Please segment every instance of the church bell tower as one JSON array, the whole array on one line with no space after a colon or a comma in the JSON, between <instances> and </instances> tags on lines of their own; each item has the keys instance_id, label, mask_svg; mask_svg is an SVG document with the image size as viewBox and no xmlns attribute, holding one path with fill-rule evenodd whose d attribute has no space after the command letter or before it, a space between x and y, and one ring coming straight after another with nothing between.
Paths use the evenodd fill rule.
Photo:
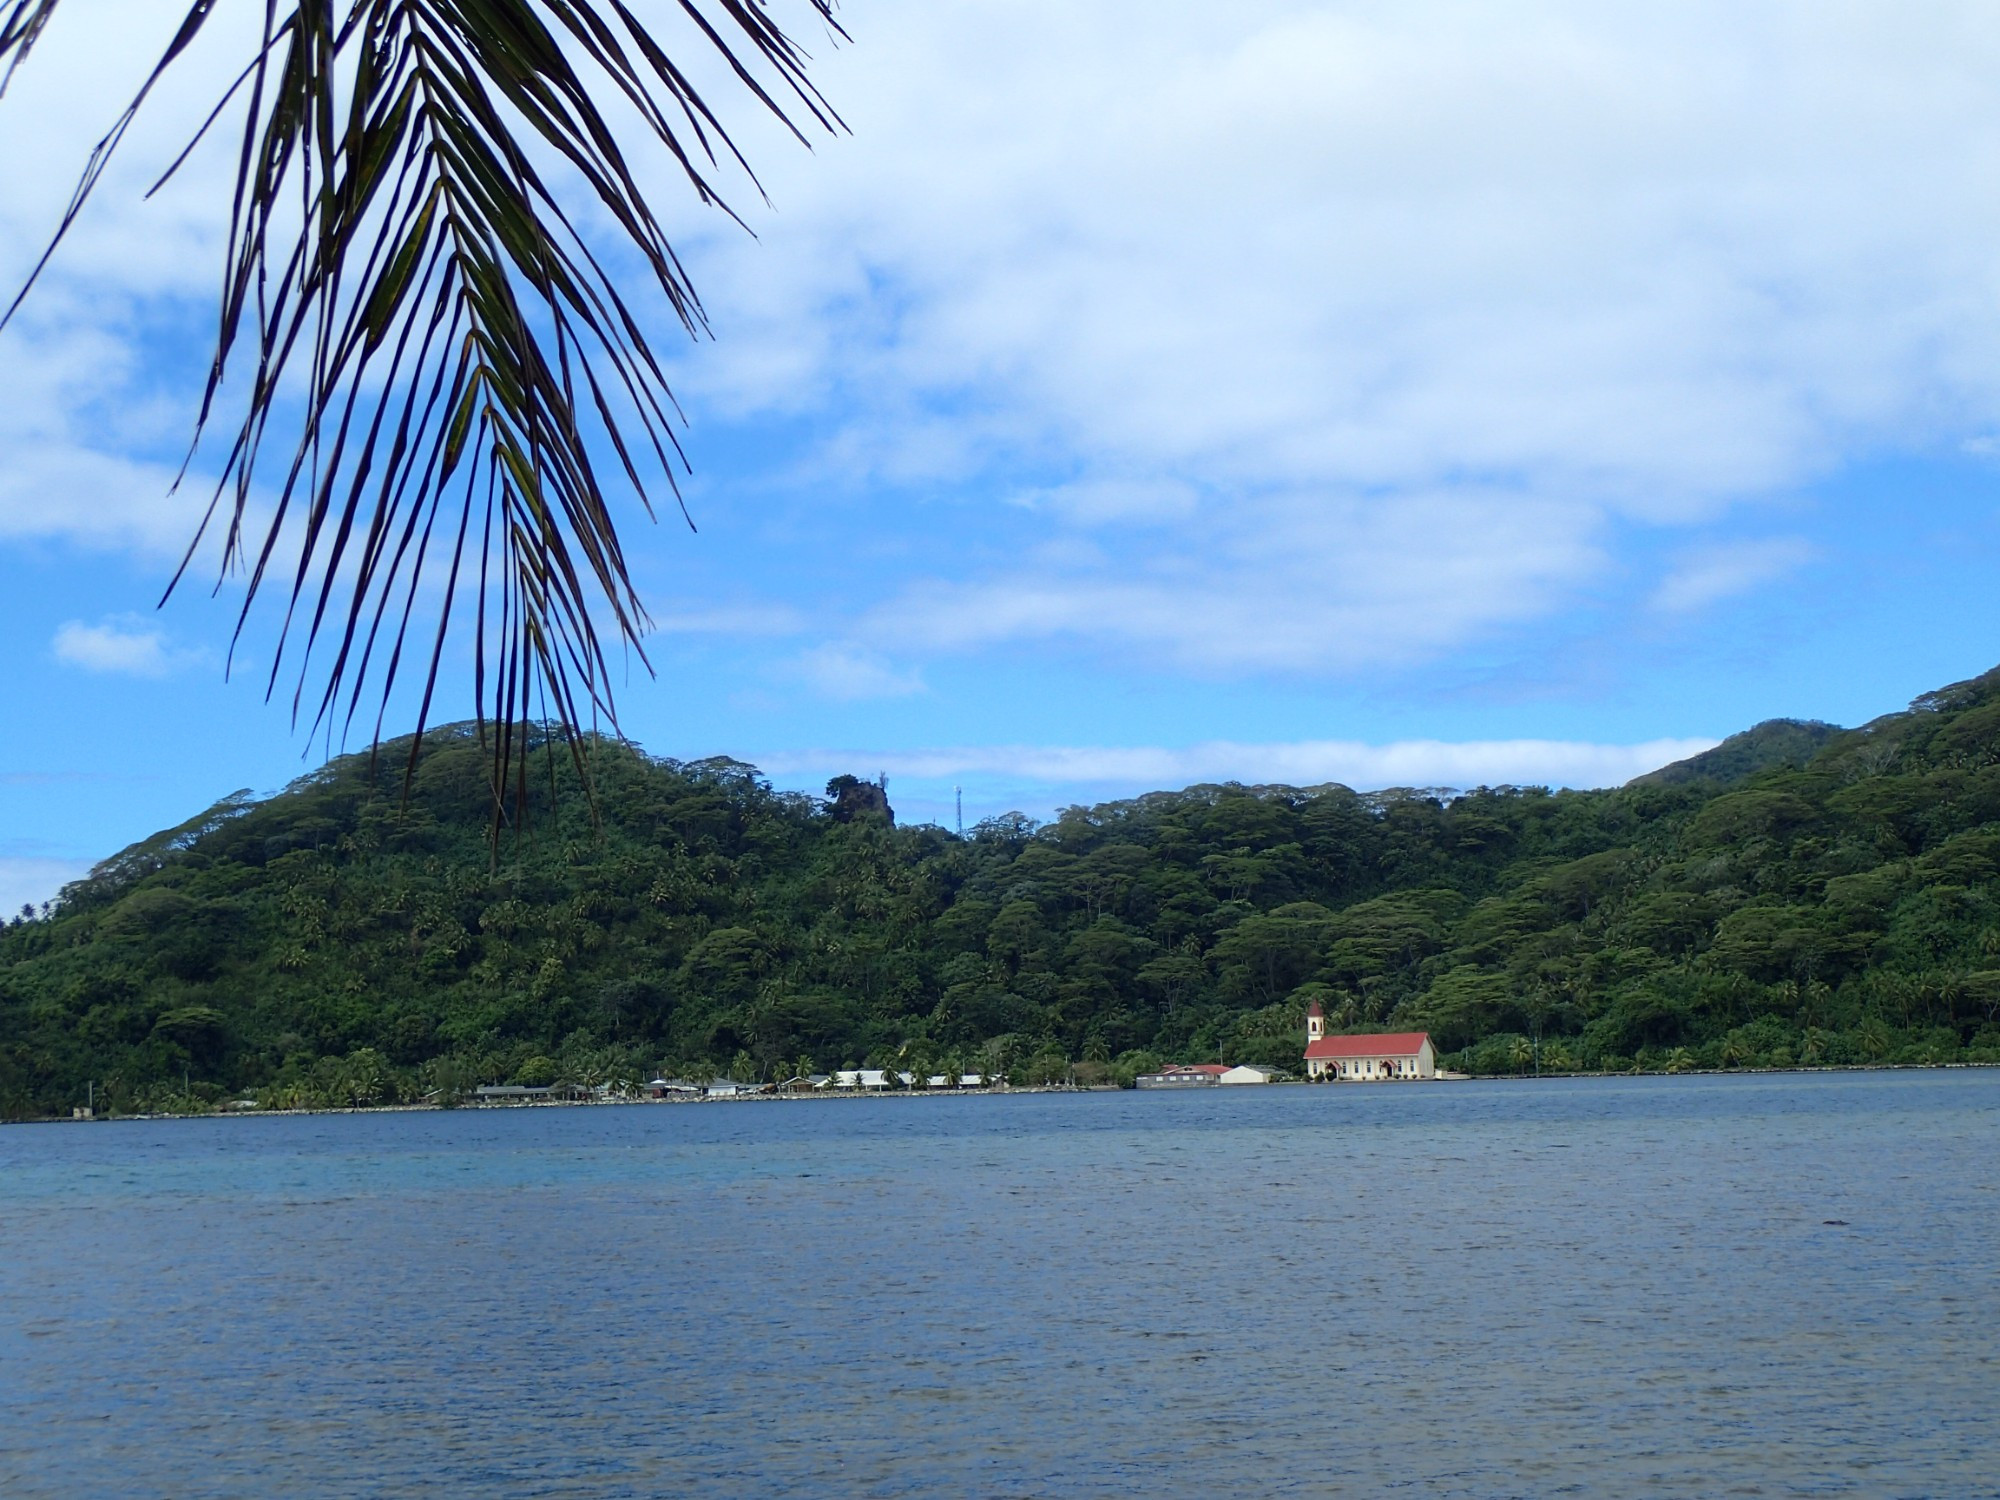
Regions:
<instances>
[{"instance_id":1,"label":"church bell tower","mask_svg":"<svg viewBox=\"0 0 2000 1500\"><path fill-rule=\"evenodd\" d=\"M1310 1003L1306 1020L1307 1039L1308 1044L1323 1039L1325 1032L1325 1020L1323 1008L1320 1002L1316 999Z\"/></svg>"}]
</instances>

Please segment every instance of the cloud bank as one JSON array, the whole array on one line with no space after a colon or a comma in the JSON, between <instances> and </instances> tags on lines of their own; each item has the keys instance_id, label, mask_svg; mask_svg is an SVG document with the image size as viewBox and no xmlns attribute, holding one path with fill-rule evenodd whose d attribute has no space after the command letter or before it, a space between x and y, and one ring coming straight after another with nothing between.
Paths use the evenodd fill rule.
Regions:
<instances>
[{"instance_id":1,"label":"cloud bank","mask_svg":"<svg viewBox=\"0 0 2000 1500\"><path fill-rule=\"evenodd\" d=\"M1674 738L1627 745L1529 739L1462 742L1415 740L1376 745L1347 741L1272 743L1208 742L1184 748L1023 746L964 747L917 751L821 750L771 752L754 760L769 775L796 777L864 769L931 782L980 777L1046 786L1122 786L1132 791L1176 788L1209 781L1306 786L1338 781L1361 791L1403 786L1545 785L1576 788L1615 787L1645 772L1714 747L1713 738Z\"/></svg>"},{"instance_id":2,"label":"cloud bank","mask_svg":"<svg viewBox=\"0 0 2000 1500\"><path fill-rule=\"evenodd\" d=\"M721 335L682 374L703 413L832 421L812 478L1029 510L1048 544L999 562L929 563L884 580L855 629L879 648L920 655L1068 641L1183 670L1345 671L1433 658L1612 590L1684 619L1798 566L1804 542L1723 558L1731 515L1877 452L1947 447L1999 418L2000 204L1989 165L2000 145L2000 18L1989 7L1778 3L1649 7L1471 3L1077 6L1052 0L880 1L843 13L858 41L821 65L856 134L805 155L764 137L755 152L777 205L755 249L691 220L692 258Z\"/></svg>"},{"instance_id":3,"label":"cloud bank","mask_svg":"<svg viewBox=\"0 0 2000 1500\"><path fill-rule=\"evenodd\" d=\"M718 430L806 434L759 482L867 515L857 535L896 532L945 505L970 545L837 557L660 611L668 633L833 641L772 646L817 693L854 701L917 692L928 658L1072 649L1181 674L1382 674L1514 636L1581 603L1617 597L1670 626L1719 608L1811 560L1812 536L1762 536L1755 506L1885 452L1953 451L2000 428L2000 190L2000 13L1949 0L1915 9L1801 0L1622 8L1558 0L1496 8L1451 0L1075 6L1066 0L856 0L841 12L854 46L814 44L817 76L854 129L807 152L746 110L731 120L771 196L733 185L757 240L695 205L661 161L648 167L719 336L674 356L697 451ZM140 194L241 52L218 34L200 70L172 79L0 359L0 537L65 539L166 557L187 535L193 504L162 499L192 392L159 387L208 305L230 164L225 131L158 200ZM144 0L101 0L90 27L63 13L0 113L0 155L13 169L0 217L0 272L18 273L39 250L89 146L172 27Z\"/></svg>"}]
</instances>

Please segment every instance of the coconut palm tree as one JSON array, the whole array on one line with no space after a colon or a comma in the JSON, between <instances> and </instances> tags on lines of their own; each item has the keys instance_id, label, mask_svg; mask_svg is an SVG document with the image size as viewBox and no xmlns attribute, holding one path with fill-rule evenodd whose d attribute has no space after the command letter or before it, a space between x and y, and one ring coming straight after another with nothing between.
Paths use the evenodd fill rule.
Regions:
<instances>
[{"instance_id":1,"label":"coconut palm tree","mask_svg":"<svg viewBox=\"0 0 2000 1500\"><path fill-rule=\"evenodd\" d=\"M1508 1060L1514 1067L1517 1073L1525 1072L1535 1058L1534 1044L1526 1036L1516 1036L1508 1045L1507 1054Z\"/></svg>"},{"instance_id":2,"label":"coconut palm tree","mask_svg":"<svg viewBox=\"0 0 2000 1500\"><path fill-rule=\"evenodd\" d=\"M1888 1052L1892 1042L1890 1031L1879 1016L1872 1014L1864 1018L1859 1029L1859 1039L1862 1050L1871 1061L1880 1061Z\"/></svg>"},{"instance_id":3,"label":"coconut palm tree","mask_svg":"<svg viewBox=\"0 0 2000 1500\"><path fill-rule=\"evenodd\" d=\"M607 642L645 660L646 611L631 582L603 461L650 513L649 485L675 490L677 410L641 313L575 219L586 202L616 230L683 331L703 335L706 317L627 155L644 141L667 154L700 200L728 212L715 178L748 166L688 72L707 62L804 141L804 129L843 128L806 76L807 55L756 0L680 0L695 57L675 58L635 12L671 11L624 0L266 0L261 39L195 139L227 120L241 126L217 333L194 439L219 426L218 478L205 519L169 591L185 574L201 534L220 529L225 564L248 578L237 635L260 593L279 596L280 622L267 693L289 672L294 716L314 728L351 727L365 699L375 698L374 734L398 682L420 686L417 750L457 611L469 611L474 698L483 733L491 720L496 821L512 775L524 792L528 713L558 721L579 757L581 725L615 718ZM222 4L193 0L157 65L93 152L30 287L82 210L159 79L185 57ZM57 18L61 0L0 0L0 90ZM832 0L795 0L834 39ZM267 521L252 513L257 492L272 502Z\"/></svg>"},{"instance_id":4,"label":"coconut palm tree","mask_svg":"<svg viewBox=\"0 0 2000 1500\"><path fill-rule=\"evenodd\" d=\"M577 1052L564 1069L568 1081L588 1090L593 1090L606 1079L613 1060L606 1049L590 1049Z\"/></svg>"},{"instance_id":5,"label":"coconut palm tree","mask_svg":"<svg viewBox=\"0 0 2000 1500\"><path fill-rule=\"evenodd\" d=\"M329 1073L328 1093L335 1102L354 1108L365 1107L380 1102L388 1086L386 1060L373 1048L360 1048L335 1062Z\"/></svg>"}]
</instances>

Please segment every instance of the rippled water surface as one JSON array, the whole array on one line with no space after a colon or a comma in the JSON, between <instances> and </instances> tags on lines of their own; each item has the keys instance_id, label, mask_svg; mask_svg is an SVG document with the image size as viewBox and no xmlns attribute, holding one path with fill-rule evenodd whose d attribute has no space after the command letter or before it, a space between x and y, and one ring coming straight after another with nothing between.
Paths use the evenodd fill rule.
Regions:
<instances>
[{"instance_id":1,"label":"rippled water surface","mask_svg":"<svg viewBox=\"0 0 2000 1500\"><path fill-rule=\"evenodd\" d=\"M1247 1089L1222 1092L774 1102L45 1126L0 1130L0 1495L19 1496L526 1495L986 1495L1217 1494L1972 1496L2000 1494L2000 1072L1948 1072Z\"/></svg>"}]
</instances>

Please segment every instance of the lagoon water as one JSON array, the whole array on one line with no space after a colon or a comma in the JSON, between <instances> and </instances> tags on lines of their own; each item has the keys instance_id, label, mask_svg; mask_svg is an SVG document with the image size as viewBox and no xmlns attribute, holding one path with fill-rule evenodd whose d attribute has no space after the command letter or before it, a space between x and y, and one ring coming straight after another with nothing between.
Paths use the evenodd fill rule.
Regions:
<instances>
[{"instance_id":1,"label":"lagoon water","mask_svg":"<svg viewBox=\"0 0 2000 1500\"><path fill-rule=\"evenodd\" d=\"M2000 1071L1605 1080L504 1110L25 1127L0 1131L0 1495L29 1496L512 1495L1043 1495L1974 1496L2000 1491Z\"/></svg>"}]
</instances>

